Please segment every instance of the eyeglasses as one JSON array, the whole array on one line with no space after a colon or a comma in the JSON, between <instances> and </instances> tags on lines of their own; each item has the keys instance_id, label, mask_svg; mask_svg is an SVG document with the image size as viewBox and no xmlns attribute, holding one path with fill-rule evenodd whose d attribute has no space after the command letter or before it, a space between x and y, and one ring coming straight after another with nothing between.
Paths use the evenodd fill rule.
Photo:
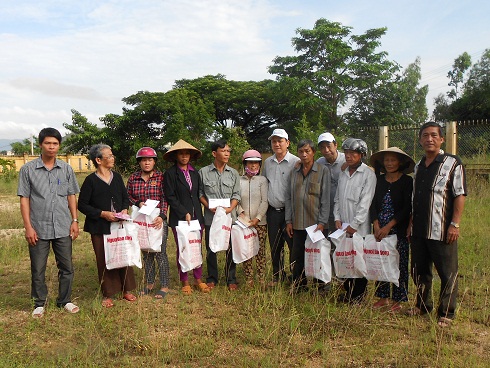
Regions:
<instances>
[{"instance_id":1,"label":"eyeglasses","mask_svg":"<svg viewBox=\"0 0 490 368\"><path fill-rule=\"evenodd\" d=\"M104 157L103 155L102 158L103 159L115 159L116 157L115 155L111 154L112 155L108 155Z\"/></svg>"}]
</instances>

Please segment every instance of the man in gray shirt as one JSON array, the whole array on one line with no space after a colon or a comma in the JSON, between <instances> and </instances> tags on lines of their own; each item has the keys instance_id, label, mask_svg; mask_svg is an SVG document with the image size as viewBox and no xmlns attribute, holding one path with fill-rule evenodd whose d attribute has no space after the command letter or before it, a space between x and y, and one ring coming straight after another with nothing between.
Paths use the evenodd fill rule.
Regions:
<instances>
[{"instance_id":1,"label":"man in gray shirt","mask_svg":"<svg viewBox=\"0 0 490 368\"><path fill-rule=\"evenodd\" d=\"M219 281L217 258L216 254L210 249L209 244L210 230L216 208L209 208L209 199L230 199L230 207L225 208L227 214L231 212L233 223L237 218L237 212L236 207L241 199L240 194L240 177L237 171L233 168L227 165L231 152L230 148L225 140L219 140L211 145L212 152L214 159L213 163L200 169L199 172L201 182L199 195L200 200L204 207L205 237L207 254L206 258L208 274L207 281L207 286L212 290ZM226 253L226 258L225 273L229 290L233 291L237 289L236 273L236 265L233 261L231 243Z\"/></svg>"},{"instance_id":2,"label":"man in gray shirt","mask_svg":"<svg viewBox=\"0 0 490 368\"><path fill-rule=\"evenodd\" d=\"M334 137L331 133L322 133L318 138L318 146L323 156L317 160L318 163L327 166L330 170L331 179L330 198L330 205L329 228L330 232L335 231L335 223L333 213L335 193L337 189L339 177L343 164L345 164L345 157L344 153L337 150L337 143Z\"/></svg>"},{"instance_id":3,"label":"man in gray shirt","mask_svg":"<svg viewBox=\"0 0 490 368\"><path fill-rule=\"evenodd\" d=\"M295 165L300 159L296 156L290 153L288 149L290 143L287 132L283 129L275 129L269 138L274 154L265 160L262 174L266 177L269 183L268 190L268 197L269 207L267 213L268 234L271 250L271 254L273 270L273 279L270 286L276 286L278 281L285 280L286 276L284 269L284 244L287 243L291 255L292 247L292 238L285 231L286 226L285 215L285 205L288 191L290 190L290 175Z\"/></svg>"},{"instance_id":4,"label":"man in gray shirt","mask_svg":"<svg viewBox=\"0 0 490 368\"><path fill-rule=\"evenodd\" d=\"M77 313L80 308L71 302L71 295L74 272L72 261L72 243L79 235L76 194L80 191L73 169L65 162L56 158L61 142L61 136L58 130L51 128L43 128L39 134L38 140L41 150L40 157L22 166L19 173L19 181L17 194L20 198L20 207L25 230L25 236L29 246L29 252L31 263L31 296L34 301L34 310L31 317L39 318L44 315L48 292L45 280L46 267L51 243L58 268L59 290L57 301L57 306L71 313Z\"/></svg>"}]
</instances>

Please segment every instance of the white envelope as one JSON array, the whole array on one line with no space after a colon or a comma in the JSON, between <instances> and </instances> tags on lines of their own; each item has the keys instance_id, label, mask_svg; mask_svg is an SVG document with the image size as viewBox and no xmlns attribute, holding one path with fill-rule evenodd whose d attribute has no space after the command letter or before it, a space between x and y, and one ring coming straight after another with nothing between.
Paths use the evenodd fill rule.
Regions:
<instances>
[{"instance_id":1,"label":"white envelope","mask_svg":"<svg viewBox=\"0 0 490 368\"><path fill-rule=\"evenodd\" d=\"M229 207L231 206L231 202L230 198L219 198L215 199L209 199L208 202L209 208L223 207L224 208Z\"/></svg>"}]
</instances>

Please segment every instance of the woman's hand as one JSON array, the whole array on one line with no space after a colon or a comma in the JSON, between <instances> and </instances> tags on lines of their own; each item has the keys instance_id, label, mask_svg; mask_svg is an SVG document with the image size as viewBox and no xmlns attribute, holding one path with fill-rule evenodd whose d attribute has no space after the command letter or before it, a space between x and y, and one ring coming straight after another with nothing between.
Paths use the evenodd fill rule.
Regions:
<instances>
[{"instance_id":1,"label":"woman's hand","mask_svg":"<svg viewBox=\"0 0 490 368\"><path fill-rule=\"evenodd\" d=\"M115 222L119 221L119 219L115 217L114 213L110 211L102 211L100 215L100 217L106 220L107 221L111 222ZM126 212L127 214L127 209Z\"/></svg>"},{"instance_id":2,"label":"woman's hand","mask_svg":"<svg viewBox=\"0 0 490 368\"><path fill-rule=\"evenodd\" d=\"M163 224L164 221L162 217L158 216L157 216L153 222L153 224L155 228L155 229L160 230L158 229L162 228Z\"/></svg>"}]
</instances>

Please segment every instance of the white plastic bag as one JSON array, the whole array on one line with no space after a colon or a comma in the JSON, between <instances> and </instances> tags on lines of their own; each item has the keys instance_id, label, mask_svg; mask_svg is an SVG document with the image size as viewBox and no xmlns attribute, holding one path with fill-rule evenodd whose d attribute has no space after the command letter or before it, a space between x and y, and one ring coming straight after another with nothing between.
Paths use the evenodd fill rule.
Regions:
<instances>
[{"instance_id":1,"label":"white plastic bag","mask_svg":"<svg viewBox=\"0 0 490 368\"><path fill-rule=\"evenodd\" d=\"M333 258L336 276L340 278L361 278L366 276L366 265L363 256L363 238L356 231L352 238L348 238L345 233L337 239L331 238L336 247Z\"/></svg>"},{"instance_id":2,"label":"white plastic bag","mask_svg":"<svg viewBox=\"0 0 490 368\"><path fill-rule=\"evenodd\" d=\"M369 280L384 281L393 283L397 286L399 286L399 278L400 274L399 267L399 253L396 248L397 246L397 235L390 235L382 239L381 242L377 242L374 235L370 234L365 236L364 247L364 259L366 264L367 272L366 278Z\"/></svg>"},{"instance_id":3,"label":"white plastic bag","mask_svg":"<svg viewBox=\"0 0 490 368\"><path fill-rule=\"evenodd\" d=\"M242 228L241 226L235 225L232 226L231 235L232 249L233 259L234 263L238 264L250 259L258 254L260 245L257 230L253 227Z\"/></svg>"},{"instance_id":4,"label":"white plastic bag","mask_svg":"<svg viewBox=\"0 0 490 368\"><path fill-rule=\"evenodd\" d=\"M197 230L191 231L188 230L188 227L184 227L176 226L177 239L178 243L179 251L179 258L178 260L181 267L182 272L187 272L192 270L202 265L203 260L201 250L201 232Z\"/></svg>"},{"instance_id":5,"label":"white plastic bag","mask_svg":"<svg viewBox=\"0 0 490 368\"><path fill-rule=\"evenodd\" d=\"M210 249L214 252L225 251L228 249L230 240L231 230L232 221L231 214L226 214L224 207L217 207L213 219L210 229L209 240L209 245Z\"/></svg>"},{"instance_id":6,"label":"white plastic bag","mask_svg":"<svg viewBox=\"0 0 490 368\"><path fill-rule=\"evenodd\" d=\"M156 229L153 224L154 219L159 216L160 212L160 208L155 208L150 215L147 215L139 213L139 208L136 206L132 206L131 218L136 226L138 230L138 238L140 249L144 251L153 252L161 252L161 246L163 239L163 225L160 229Z\"/></svg>"},{"instance_id":7,"label":"white plastic bag","mask_svg":"<svg viewBox=\"0 0 490 368\"><path fill-rule=\"evenodd\" d=\"M136 227L133 223L126 221L120 222L111 222L111 234L104 234L104 247L106 267L108 270L130 266L142 267L140 248L138 242L138 231Z\"/></svg>"},{"instance_id":8,"label":"white plastic bag","mask_svg":"<svg viewBox=\"0 0 490 368\"><path fill-rule=\"evenodd\" d=\"M305 244L305 274L308 278L310 276L328 283L331 281L332 271L330 255L331 245L329 241L325 238L313 243L310 237L308 235Z\"/></svg>"}]
</instances>

